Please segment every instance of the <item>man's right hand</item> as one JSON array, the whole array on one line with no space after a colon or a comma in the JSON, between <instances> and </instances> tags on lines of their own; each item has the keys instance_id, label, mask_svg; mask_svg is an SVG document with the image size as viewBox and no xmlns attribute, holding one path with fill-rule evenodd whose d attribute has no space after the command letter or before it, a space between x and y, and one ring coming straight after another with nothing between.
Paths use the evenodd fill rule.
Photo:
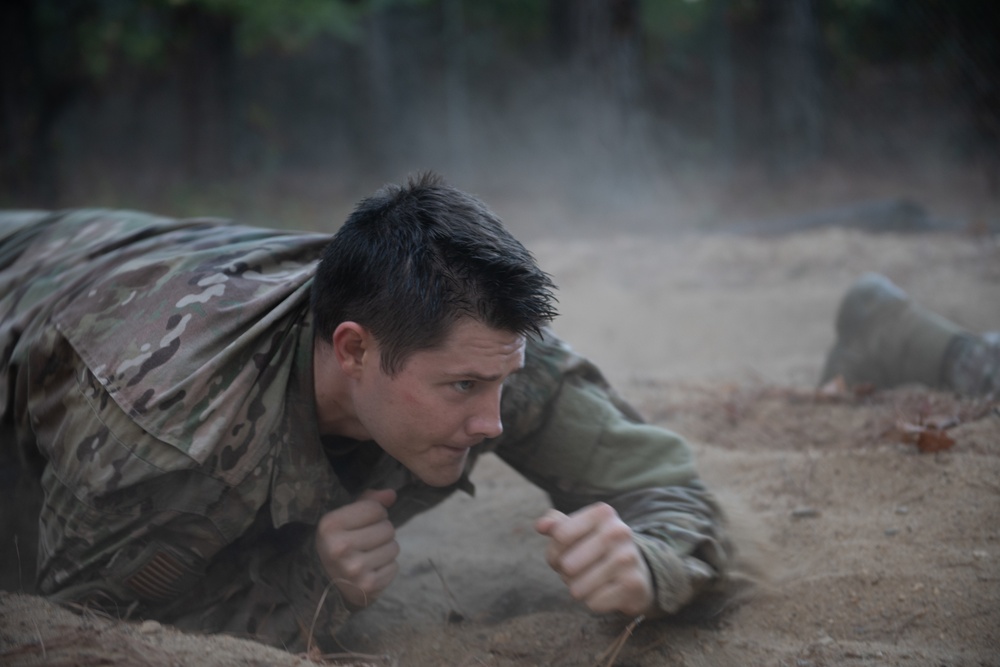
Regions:
<instances>
[{"instance_id":1,"label":"man's right hand","mask_svg":"<svg viewBox=\"0 0 1000 667\"><path fill-rule=\"evenodd\" d=\"M316 532L316 547L319 557L330 580L338 588L347 604L356 608L362 608L371 604L381 592L387 588L398 572L397 557L401 549L395 539L395 530L388 518L387 510L396 501L396 492L390 489L365 491L355 502L327 513L319 521Z\"/></svg>"}]
</instances>

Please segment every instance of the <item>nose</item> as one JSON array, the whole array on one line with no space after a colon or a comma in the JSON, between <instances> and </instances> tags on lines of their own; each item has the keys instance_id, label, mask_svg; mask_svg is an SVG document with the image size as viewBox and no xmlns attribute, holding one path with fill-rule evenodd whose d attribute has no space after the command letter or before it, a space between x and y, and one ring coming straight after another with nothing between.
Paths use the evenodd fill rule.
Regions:
<instances>
[{"instance_id":1,"label":"nose","mask_svg":"<svg viewBox=\"0 0 1000 667\"><path fill-rule=\"evenodd\" d=\"M500 399L501 393L499 389L495 392L486 392L476 404L476 410L467 422L467 432L470 437L493 438L500 436L503 431L500 409Z\"/></svg>"}]
</instances>

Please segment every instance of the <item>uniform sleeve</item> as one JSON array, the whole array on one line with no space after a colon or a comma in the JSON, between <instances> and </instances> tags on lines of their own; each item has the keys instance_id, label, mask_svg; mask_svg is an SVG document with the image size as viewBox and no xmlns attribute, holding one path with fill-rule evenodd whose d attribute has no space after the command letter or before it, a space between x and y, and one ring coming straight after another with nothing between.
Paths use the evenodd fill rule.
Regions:
<instances>
[{"instance_id":1,"label":"uniform sleeve","mask_svg":"<svg viewBox=\"0 0 1000 667\"><path fill-rule=\"evenodd\" d=\"M148 435L121 410L68 345L40 346L36 349L52 356L51 374L37 373L26 408L37 433L37 444L47 460L41 477L45 498L40 518L38 591L56 601L97 606L118 617L152 618L202 632L226 632L288 647L305 647L310 629L318 639L327 638L348 616L336 587L331 587L314 550L314 526L295 522L275 529L268 500L273 463L267 456L240 480L225 479L214 456L199 464L179 450Z\"/></svg>"},{"instance_id":2,"label":"uniform sleeve","mask_svg":"<svg viewBox=\"0 0 1000 667\"><path fill-rule=\"evenodd\" d=\"M723 575L729 558L721 511L715 499L699 479L690 447L678 434L646 422L609 386L597 368L548 332L543 340L530 342L525 367L505 388L503 415L505 431L495 451L524 476L547 492L556 508L567 513L598 501L610 503L635 533L635 539L653 574L658 605L663 612L675 612Z\"/></svg>"}]
</instances>

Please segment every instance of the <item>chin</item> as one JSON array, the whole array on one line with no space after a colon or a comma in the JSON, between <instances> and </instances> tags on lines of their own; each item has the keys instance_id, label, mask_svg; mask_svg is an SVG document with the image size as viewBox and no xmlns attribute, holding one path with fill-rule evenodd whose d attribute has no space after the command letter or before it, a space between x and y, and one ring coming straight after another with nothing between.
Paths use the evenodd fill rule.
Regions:
<instances>
[{"instance_id":1,"label":"chin","mask_svg":"<svg viewBox=\"0 0 1000 667\"><path fill-rule=\"evenodd\" d=\"M447 487L452 485L459 481L461 474L450 476L436 476L433 478L421 478L428 485L432 487L439 488Z\"/></svg>"},{"instance_id":2,"label":"chin","mask_svg":"<svg viewBox=\"0 0 1000 667\"><path fill-rule=\"evenodd\" d=\"M413 471L422 482L432 487L439 488L450 486L458 482L461 477L464 470L464 465L454 471L445 471L439 470L427 471L423 474Z\"/></svg>"}]
</instances>

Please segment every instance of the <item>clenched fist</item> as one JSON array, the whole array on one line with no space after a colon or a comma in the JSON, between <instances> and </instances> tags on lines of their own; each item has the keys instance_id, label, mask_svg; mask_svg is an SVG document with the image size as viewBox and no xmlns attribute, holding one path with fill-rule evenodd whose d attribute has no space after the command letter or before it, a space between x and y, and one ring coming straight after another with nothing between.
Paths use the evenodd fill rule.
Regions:
<instances>
[{"instance_id":1,"label":"clenched fist","mask_svg":"<svg viewBox=\"0 0 1000 667\"><path fill-rule=\"evenodd\" d=\"M583 508L568 516L552 509L536 521L536 531L551 538L546 553L547 562L561 577L568 587L570 594L594 612L601 613L616 611L632 616L649 613L654 603L654 594L651 574L643 556L634 542L631 528L624 523L612 507L604 503L596 503Z\"/></svg>"},{"instance_id":2,"label":"clenched fist","mask_svg":"<svg viewBox=\"0 0 1000 667\"><path fill-rule=\"evenodd\" d=\"M355 502L327 513L320 519L316 531L316 547L319 557L330 580L339 590L347 604L357 609L368 606L388 587L398 572L397 557L401 549L395 539L395 530L388 518L387 510L396 500L395 490L367 490Z\"/></svg>"}]
</instances>

